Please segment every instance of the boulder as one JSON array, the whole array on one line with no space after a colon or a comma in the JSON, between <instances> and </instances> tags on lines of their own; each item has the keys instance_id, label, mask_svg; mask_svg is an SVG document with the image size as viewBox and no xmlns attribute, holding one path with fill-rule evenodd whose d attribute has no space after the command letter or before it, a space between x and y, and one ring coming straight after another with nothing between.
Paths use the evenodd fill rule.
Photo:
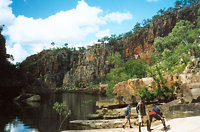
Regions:
<instances>
[{"instance_id":1,"label":"boulder","mask_svg":"<svg viewBox=\"0 0 200 132\"><path fill-rule=\"evenodd\" d=\"M27 102L36 102L40 101L41 97L40 99L40 95L34 95L24 100Z\"/></svg>"},{"instance_id":2,"label":"boulder","mask_svg":"<svg viewBox=\"0 0 200 132\"><path fill-rule=\"evenodd\" d=\"M128 105L126 104L134 104L138 103L136 101L136 97L134 96L128 95L126 96L117 96L114 98L101 100L96 102L96 106L98 106L100 108L118 108L123 107Z\"/></svg>"},{"instance_id":3,"label":"boulder","mask_svg":"<svg viewBox=\"0 0 200 132\"><path fill-rule=\"evenodd\" d=\"M87 119L92 120L99 119L103 119L103 116L100 114L89 114L87 117Z\"/></svg>"},{"instance_id":4,"label":"boulder","mask_svg":"<svg viewBox=\"0 0 200 132\"><path fill-rule=\"evenodd\" d=\"M193 74L189 73L190 74L171 75L169 75L163 76L163 81L165 82L166 86L170 87L175 84L175 82L179 83L179 87L175 87L175 93L182 103L182 100L189 103L197 101L196 102L200 99L200 73ZM126 98L133 98L135 97L131 97L136 94L137 90L144 87L145 86L152 92L154 92L155 89L157 84L156 83L153 79L154 78L144 78L140 79L136 78L138 79L129 79L128 81L124 81L119 83L115 85L113 89L113 93L117 95L119 97L123 99L121 102L126 102L127 104L131 102L127 101L125 101ZM131 103L136 103L134 102L133 102ZM119 96L124 96L122 97Z\"/></svg>"}]
</instances>

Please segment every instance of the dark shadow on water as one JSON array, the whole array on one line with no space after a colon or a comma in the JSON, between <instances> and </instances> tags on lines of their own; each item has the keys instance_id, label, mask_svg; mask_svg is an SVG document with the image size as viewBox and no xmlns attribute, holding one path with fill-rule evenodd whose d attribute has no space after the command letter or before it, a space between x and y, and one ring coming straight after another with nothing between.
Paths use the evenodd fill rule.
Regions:
<instances>
[{"instance_id":1,"label":"dark shadow on water","mask_svg":"<svg viewBox=\"0 0 200 132\"><path fill-rule=\"evenodd\" d=\"M49 96L43 97L42 96L42 101L38 104L39 103L30 105L26 104L18 104L10 102L5 102L0 104L0 132L6 132L12 129L16 131L22 128L18 128L23 126L25 128L19 132L28 132L25 130L34 130L37 132L55 132L58 130L59 126L59 118L57 113L53 109L53 105L56 101L61 103L61 102L65 104L67 108L71 110L73 112L72 113L68 120L67 119L63 125L63 130L76 129L86 129L79 126L72 125L68 122L71 120L81 120L86 119L88 114L95 113L97 108L96 105L96 101L100 98L97 96L80 93L67 93L63 94L54 94Z\"/></svg>"}]
</instances>

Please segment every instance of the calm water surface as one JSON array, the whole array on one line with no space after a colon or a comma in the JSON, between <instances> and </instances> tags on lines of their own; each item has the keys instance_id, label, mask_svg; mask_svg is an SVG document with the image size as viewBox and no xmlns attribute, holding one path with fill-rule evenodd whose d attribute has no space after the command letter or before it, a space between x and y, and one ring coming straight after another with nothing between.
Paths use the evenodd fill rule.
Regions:
<instances>
[{"instance_id":1,"label":"calm water surface","mask_svg":"<svg viewBox=\"0 0 200 132\"><path fill-rule=\"evenodd\" d=\"M63 125L63 130L76 129L84 129L77 126L72 126L69 122L70 120L74 120L87 119L87 115L91 113L95 113L97 108L96 105L96 101L101 98L103 98L96 95L90 95L82 93L66 93L62 94L57 94L51 95L48 97L43 97L41 103L36 103L32 105L23 104L7 103L1 103L0 106L0 132L56 132L59 126L59 121L58 114L52 109L53 105L56 101L61 103L61 102L65 104L67 108L71 110L73 112L72 113L68 120L67 119Z\"/></svg>"}]
</instances>

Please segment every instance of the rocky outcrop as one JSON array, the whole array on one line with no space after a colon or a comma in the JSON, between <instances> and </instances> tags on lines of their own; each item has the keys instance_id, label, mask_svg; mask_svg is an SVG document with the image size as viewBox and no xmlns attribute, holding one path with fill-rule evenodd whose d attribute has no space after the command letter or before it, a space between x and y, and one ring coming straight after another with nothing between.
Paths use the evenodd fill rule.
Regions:
<instances>
[{"instance_id":1,"label":"rocky outcrop","mask_svg":"<svg viewBox=\"0 0 200 132\"><path fill-rule=\"evenodd\" d=\"M75 58L79 55L73 54L72 54L66 50L60 49L56 49L58 50L47 50L43 51L38 54L27 57L26 60L21 63L20 68L27 76L28 79L30 80L29 83L32 87L37 86L38 86L38 89L35 89L36 92L46 92L50 90L54 90L57 87L61 87L63 83L63 79L66 72L73 67L76 59ZM32 89L33 91L35 90L33 89Z\"/></svg>"},{"instance_id":2,"label":"rocky outcrop","mask_svg":"<svg viewBox=\"0 0 200 132\"><path fill-rule=\"evenodd\" d=\"M127 106L127 104L137 104L137 101L135 96L128 94L125 95L127 96L119 96L119 95L113 98L109 99L100 100L96 102L96 106L98 106L100 108L112 108L110 109L117 108Z\"/></svg>"},{"instance_id":3,"label":"rocky outcrop","mask_svg":"<svg viewBox=\"0 0 200 132\"><path fill-rule=\"evenodd\" d=\"M200 73L196 73L198 74L189 74L171 75L167 75L163 77L163 81L166 82L166 86L171 87L175 82L179 83L179 90L176 86L175 89L176 94L180 95L179 94L181 93L184 94L179 96L183 96L183 100L187 102L191 102L199 100L200 96ZM127 81L121 82L115 85L112 92L118 96L130 96L135 95L135 94L139 88L143 88L145 85L150 91L154 92L155 89L157 85L153 78L144 78L140 79L130 79Z\"/></svg>"},{"instance_id":4,"label":"rocky outcrop","mask_svg":"<svg viewBox=\"0 0 200 132\"><path fill-rule=\"evenodd\" d=\"M21 63L21 68L23 72L28 74L30 78L35 79L40 82L36 83L41 85L51 90L59 87L63 87L65 89L72 89L81 88L83 89L94 84L98 84L104 81L107 73L108 73L111 67L107 64L106 57L117 51L121 53L123 58L127 60L127 59L132 58L138 59L139 58L148 61L150 60L150 57L153 53L153 43L155 38L159 36L162 37L166 36L170 33L177 22L181 20L189 20L196 25L197 11L200 5L200 4L199 2L193 5L181 8L176 8L172 11L165 13L158 17L152 20L152 22L145 27L128 37L123 37L115 41L111 41L110 43L97 43L92 46L88 47L86 51L82 53L69 53L66 49L60 50L45 50L38 54L29 57ZM33 87L35 81L30 81ZM134 89L132 89L131 93L134 93ZM38 89L39 92L42 89Z\"/></svg>"},{"instance_id":5,"label":"rocky outcrop","mask_svg":"<svg viewBox=\"0 0 200 132\"><path fill-rule=\"evenodd\" d=\"M103 43L99 44L95 44L94 46L88 47L88 48L85 53L78 56L78 60L77 65L69 70L65 75L63 81L63 86L85 87L89 85L101 82L105 80L105 77L109 70L109 67L106 61L107 56L110 56L115 50L111 45Z\"/></svg>"},{"instance_id":6,"label":"rocky outcrop","mask_svg":"<svg viewBox=\"0 0 200 132\"><path fill-rule=\"evenodd\" d=\"M125 122L124 117L125 113L124 115L125 108L112 109L104 108L103 109L97 110L96 116L95 118L90 118L90 120L78 120L70 121L70 123L75 124L81 126L86 126L89 128L97 129L102 128L121 128L123 123ZM157 107L159 107L163 113L166 120L177 118L180 118L192 116L199 116L200 109L200 105L199 103L185 104L178 104L178 100L176 100L166 103L157 105ZM135 125L132 127L136 127L138 124L138 116L136 112L135 107L132 107L131 110L132 115L131 122L131 123ZM153 107L152 103L151 105L146 105L146 112L151 111ZM147 116L143 116L144 120L147 120L148 118ZM156 123L157 122L154 118L152 123ZM146 126L146 122L144 122L145 127ZM96 117L100 117L102 117L97 119Z\"/></svg>"},{"instance_id":7,"label":"rocky outcrop","mask_svg":"<svg viewBox=\"0 0 200 132\"><path fill-rule=\"evenodd\" d=\"M181 20L188 20L195 24L196 24L197 12L199 8L200 4L200 1L199 3L181 8L176 8L172 11L171 11L164 13L159 17L158 17L155 19L148 25L137 32L133 34L134 35L130 37L125 39L124 42L123 49L123 53L124 57L129 57L140 58L149 61L150 57L151 56L153 52L153 48L152 46L155 38L159 36L162 37L167 36L172 30L176 23L180 21Z\"/></svg>"}]
</instances>

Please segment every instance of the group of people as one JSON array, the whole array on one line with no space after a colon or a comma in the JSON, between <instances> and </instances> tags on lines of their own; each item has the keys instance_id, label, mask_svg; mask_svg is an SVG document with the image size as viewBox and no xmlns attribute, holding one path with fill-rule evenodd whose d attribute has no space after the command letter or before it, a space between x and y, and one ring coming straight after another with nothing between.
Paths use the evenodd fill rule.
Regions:
<instances>
[{"instance_id":1,"label":"group of people","mask_svg":"<svg viewBox=\"0 0 200 132\"><path fill-rule=\"evenodd\" d=\"M165 130L166 129L167 129L165 122L164 116L163 115L159 108L154 105L153 109L152 110L148 112L148 117L146 118L147 128L148 131L151 131L151 127L152 119L155 118L158 120L161 120ZM141 132L141 128L144 122L142 118L146 116L146 110L144 102L144 100L145 99L141 98L136 107L136 111L138 115L139 127L139 132ZM131 123L131 105L129 104L127 108L125 110L125 117L126 121L123 125L122 127L125 128L126 125L129 121L130 128L132 128Z\"/></svg>"}]
</instances>

